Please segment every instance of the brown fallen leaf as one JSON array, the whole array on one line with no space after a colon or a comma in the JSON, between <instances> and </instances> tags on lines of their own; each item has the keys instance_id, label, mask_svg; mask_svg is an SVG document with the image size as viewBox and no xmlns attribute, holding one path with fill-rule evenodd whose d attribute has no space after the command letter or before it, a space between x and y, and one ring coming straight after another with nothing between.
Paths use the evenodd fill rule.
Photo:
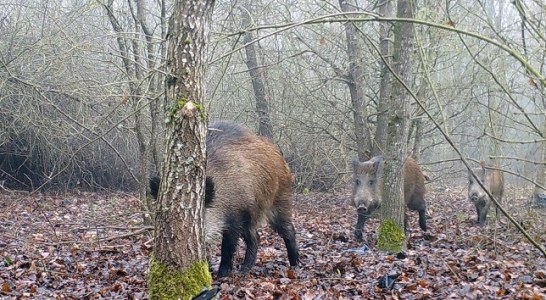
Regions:
<instances>
[{"instance_id":1,"label":"brown fallen leaf","mask_svg":"<svg viewBox=\"0 0 546 300\"><path fill-rule=\"evenodd\" d=\"M11 288L8 282L6 281L5 280L2 284L2 288L1 291L6 294L11 292Z\"/></svg>"},{"instance_id":2,"label":"brown fallen leaf","mask_svg":"<svg viewBox=\"0 0 546 300\"><path fill-rule=\"evenodd\" d=\"M292 269L288 269L287 272L286 277L290 279L297 279L297 276L294 270Z\"/></svg>"}]
</instances>

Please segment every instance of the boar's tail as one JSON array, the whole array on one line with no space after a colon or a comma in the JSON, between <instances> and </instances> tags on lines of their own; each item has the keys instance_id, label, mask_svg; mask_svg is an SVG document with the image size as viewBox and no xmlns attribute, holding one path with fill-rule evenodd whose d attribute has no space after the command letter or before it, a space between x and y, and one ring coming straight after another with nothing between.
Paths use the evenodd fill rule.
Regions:
<instances>
[{"instance_id":1,"label":"boar's tail","mask_svg":"<svg viewBox=\"0 0 546 300\"><path fill-rule=\"evenodd\" d=\"M160 182L160 177L158 176L154 176L149 179L150 190L150 195L155 199L157 199Z\"/></svg>"},{"instance_id":2,"label":"boar's tail","mask_svg":"<svg viewBox=\"0 0 546 300\"><path fill-rule=\"evenodd\" d=\"M205 207L207 208L211 206L215 196L215 187L214 182L210 176L208 176L206 177L205 186Z\"/></svg>"}]
</instances>

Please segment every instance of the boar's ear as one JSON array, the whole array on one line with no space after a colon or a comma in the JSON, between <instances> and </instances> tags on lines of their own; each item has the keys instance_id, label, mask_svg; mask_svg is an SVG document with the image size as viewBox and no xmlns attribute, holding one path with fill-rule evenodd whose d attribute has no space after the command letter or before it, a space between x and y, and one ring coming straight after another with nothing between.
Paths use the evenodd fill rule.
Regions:
<instances>
[{"instance_id":1,"label":"boar's ear","mask_svg":"<svg viewBox=\"0 0 546 300\"><path fill-rule=\"evenodd\" d=\"M483 174L487 175L488 172L486 168L485 167L485 161L481 160L480 162L480 166L483 171Z\"/></svg>"},{"instance_id":2,"label":"boar's ear","mask_svg":"<svg viewBox=\"0 0 546 300\"><path fill-rule=\"evenodd\" d=\"M352 158L352 164L353 170L358 170L356 169L360 166L360 162L358 158L358 156L357 158L356 156Z\"/></svg>"},{"instance_id":3,"label":"boar's ear","mask_svg":"<svg viewBox=\"0 0 546 300\"><path fill-rule=\"evenodd\" d=\"M384 158L383 155L378 155L380 156L376 156L369 160L373 163L373 167L375 171L375 174L381 174L382 170L382 162Z\"/></svg>"}]
</instances>

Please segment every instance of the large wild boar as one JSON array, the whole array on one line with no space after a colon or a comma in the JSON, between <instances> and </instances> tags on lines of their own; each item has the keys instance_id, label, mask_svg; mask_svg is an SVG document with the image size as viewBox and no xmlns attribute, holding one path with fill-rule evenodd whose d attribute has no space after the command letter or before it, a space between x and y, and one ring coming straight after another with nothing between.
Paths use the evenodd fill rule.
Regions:
<instances>
[{"instance_id":1,"label":"large wild boar","mask_svg":"<svg viewBox=\"0 0 546 300\"><path fill-rule=\"evenodd\" d=\"M255 265L259 241L258 229L262 222L267 220L269 224L283 239L287 249L290 266L296 266L299 260L294 227L292 221L292 188L293 178L288 166L277 147L266 138L259 137L240 125L225 121L210 124L206 140L207 148L207 159L205 193L205 229L208 240L220 234L222 235L221 258L218 274L219 277L228 276L232 270L233 258L240 236L244 240L246 247L244 262L240 269L241 273L246 273ZM159 185L159 178L155 177L150 180L151 194L157 196Z\"/></svg>"},{"instance_id":2,"label":"large wild boar","mask_svg":"<svg viewBox=\"0 0 546 300\"><path fill-rule=\"evenodd\" d=\"M472 170L476 176L495 198L500 203L502 200L504 189L504 177L502 172L499 170L486 169L484 160L480 162L480 167ZM477 213L477 222L483 227L485 224L488 211L492 201L475 179L469 171L468 174L468 199L474 203ZM496 213L498 217L498 208L496 208Z\"/></svg>"},{"instance_id":3,"label":"large wild boar","mask_svg":"<svg viewBox=\"0 0 546 300\"><path fill-rule=\"evenodd\" d=\"M357 210L358 217L354 234L358 241L362 241L364 223L369 219L373 211L380 207L382 200L382 178L384 161L383 156L376 156L365 162L360 162L357 158L353 159L353 183L352 204ZM404 197L408 208L419 212L419 224L422 230L426 232L426 204L424 198L425 190L423 173L413 158L409 157L405 160L404 171Z\"/></svg>"}]
</instances>

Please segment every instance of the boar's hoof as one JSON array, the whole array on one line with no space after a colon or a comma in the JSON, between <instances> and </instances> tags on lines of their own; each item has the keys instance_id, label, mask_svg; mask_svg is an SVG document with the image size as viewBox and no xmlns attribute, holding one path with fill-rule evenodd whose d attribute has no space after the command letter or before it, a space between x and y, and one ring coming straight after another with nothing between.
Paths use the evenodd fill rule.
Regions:
<instances>
[{"instance_id":1,"label":"boar's hoof","mask_svg":"<svg viewBox=\"0 0 546 300\"><path fill-rule=\"evenodd\" d=\"M251 268L252 267L244 265L242 266L241 267L239 271L242 274L248 274L250 272Z\"/></svg>"},{"instance_id":2,"label":"boar's hoof","mask_svg":"<svg viewBox=\"0 0 546 300\"><path fill-rule=\"evenodd\" d=\"M357 241L360 242L363 240L363 235L362 230L361 230L358 229L354 231L354 234Z\"/></svg>"},{"instance_id":3,"label":"boar's hoof","mask_svg":"<svg viewBox=\"0 0 546 300\"><path fill-rule=\"evenodd\" d=\"M219 268L217 276L220 278L223 277L227 277L231 272L231 268Z\"/></svg>"}]
</instances>

